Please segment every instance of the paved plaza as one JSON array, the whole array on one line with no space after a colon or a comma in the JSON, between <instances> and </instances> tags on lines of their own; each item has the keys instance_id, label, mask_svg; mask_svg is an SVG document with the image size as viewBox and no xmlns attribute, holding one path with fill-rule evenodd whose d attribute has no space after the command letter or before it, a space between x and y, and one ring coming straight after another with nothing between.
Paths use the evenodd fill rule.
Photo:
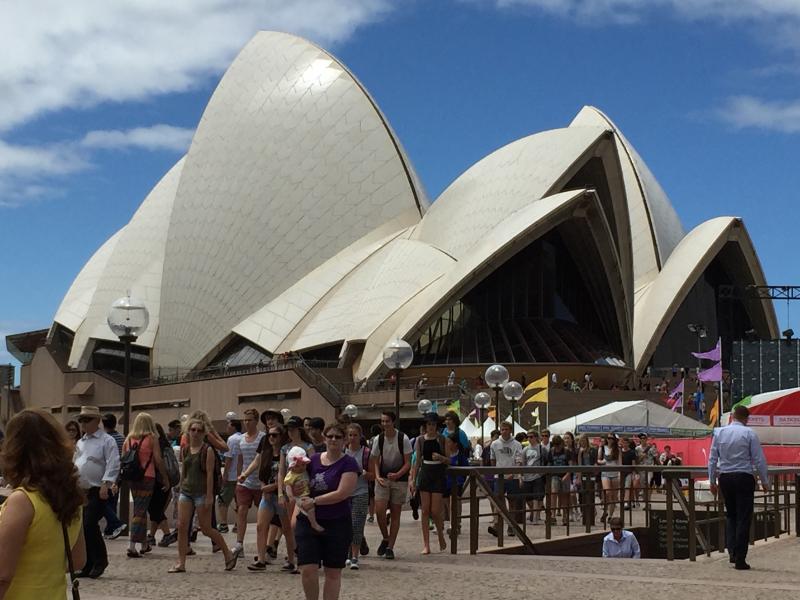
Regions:
<instances>
[{"instance_id":1,"label":"paved plaza","mask_svg":"<svg viewBox=\"0 0 800 600\"><path fill-rule=\"evenodd\" d=\"M344 573L342 600L374 600L378 591L403 600L429 600L453 596L459 600L508 599L529 591L537 597L601 598L640 597L646 592L647 600L686 598L697 600L732 597L743 598L797 599L800 595L800 540L794 536L757 543L747 558L754 569L746 572L736 571L729 567L726 555L716 553L709 559L702 557L696 562L652 560L630 561L610 561L596 558L540 557L500 555L436 554L420 557L419 525L405 511L395 561L381 560L374 555L380 536L377 524L367 525L367 534L371 547L370 555L361 560L361 571ZM195 546L198 554L187 561L188 574L171 575L166 572L176 559L177 548L157 548L143 559L126 559L127 539L109 542L111 565L100 580L82 580L82 594L88 600L186 600L187 596L211 600L302 599L299 576L281 573L277 564L269 567L267 573L252 573L245 569L255 550L254 530L251 526L246 539L247 554L234 573L224 573L221 555L211 555L210 542L201 536ZM488 536L481 535L481 546L489 544ZM465 550L466 536L462 535L461 550ZM236 538L229 533L226 537L230 542Z\"/></svg>"}]
</instances>

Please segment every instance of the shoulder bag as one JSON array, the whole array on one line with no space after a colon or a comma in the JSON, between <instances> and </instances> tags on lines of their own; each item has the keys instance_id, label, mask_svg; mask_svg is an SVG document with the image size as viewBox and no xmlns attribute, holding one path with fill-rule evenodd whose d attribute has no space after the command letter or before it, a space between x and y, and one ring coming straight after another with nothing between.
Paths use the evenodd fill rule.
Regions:
<instances>
[{"instance_id":1,"label":"shoulder bag","mask_svg":"<svg viewBox=\"0 0 800 600\"><path fill-rule=\"evenodd\" d=\"M67 528L66 524L62 523L62 528L64 547L68 565L70 578L72 600L80 600L79 585L79 581L75 574L69 541Z\"/></svg>"}]
</instances>

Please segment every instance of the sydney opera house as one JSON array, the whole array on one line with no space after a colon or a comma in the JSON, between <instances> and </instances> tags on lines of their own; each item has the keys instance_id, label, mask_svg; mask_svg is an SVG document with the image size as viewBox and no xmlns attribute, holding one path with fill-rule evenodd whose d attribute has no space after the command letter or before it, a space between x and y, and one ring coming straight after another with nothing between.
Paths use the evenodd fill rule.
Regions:
<instances>
[{"instance_id":1,"label":"sydney opera house","mask_svg":"<svg viewBox=\"0 0 800 600\"><path fill-rule=\"evenodd\" d=\"M399 138L363 84L328 52L296 36L266 31L252 39L227 70L206 108L187 153L157 183L128 223L102 245L81 270L59 306L49 330L9 336L6 344L23 361L22 402L65 411L87 401L114 406L117 392L100 382L104 372L120 371L121 344L105 322L110 304L129 289L150 311L150 324L134 346L134 371L149 383L134 390L134 402L150 408L200 406L218 412L251 398L288 401L317 388L307 372L302 385L289 379L203 391L217 379L192 378L192 389L165 374L218 372L218 379L250 377L235 370L250 365L275 365L277 357L300 357L307 365L328 364L321 378L335 384L382 380L386 375L381 351L393 338L404 338L415 349L411 370L478 370L496 362L527 371L528 379L541 372L598 369L617 382L634 382L649 369L688 364L698 341L686 324L703 323L709 340L742 338L746 332L768 340L779 336L774 310L768 301L721 298L720 287L766 284L754 246L740 217L714 217L687 232L654 175L611 119L594 107L583 107L568 125L512 141L471 166L433 200L429 199ZM61 380L56 389L39 383L36 368ZM336 410L335 401L323 393L318 399Z\"/></svg>"}]
</instances>

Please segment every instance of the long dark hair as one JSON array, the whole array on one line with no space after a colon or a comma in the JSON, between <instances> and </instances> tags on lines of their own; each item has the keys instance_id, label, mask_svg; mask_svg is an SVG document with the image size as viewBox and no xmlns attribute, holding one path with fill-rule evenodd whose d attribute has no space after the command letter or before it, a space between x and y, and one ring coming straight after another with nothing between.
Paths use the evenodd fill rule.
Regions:
<instances>
[{"instance_id":1,"label":"long dark hair","mask_svg":"<svg viewBox=\"0 0 800 600\"><path fill-rule=\"evenodd\" d=\"M260 456L260 461L258 474L259 480L266 484L269 480L271 475L272 463L275 458L279 458L280 451L276 455L269 437L269 430L276 429L280 432L280 447L288 442L288 436L285 428L282 424L277 424L267 430L267 435L264 439L263 447Z\"/></svg>"},{"instance_id":2,"label":"long dark hair","mask_svg":"<svg viewBox=\"0 0 800 600\"><path fill-rule=\"evenodd\" d=\"M74 420L69 420L64 426L64 428L67 432L68 437L73 443L77 443L81 438L81 431L80 426L78 422ZM70 428L74 428L77 433L77 437L73 437L70 432Z\"/></svg>"},{"instance_id":3,"label":"long dark hair","mask_svg":"<svg viewBox=\"0 0 800 600\"><path fill-rule=\"evenodd\" d=\"M84 493L78 484L78 473L73 461L74 446L67 436L66 429L56 421L52 415L40 409L26 409L16 415L9 421L0 459L0 466L6 479L14 488L20 487L41 493L61 523L69 524L77 517L84 502Z\"/></svg>"}]
</instances>

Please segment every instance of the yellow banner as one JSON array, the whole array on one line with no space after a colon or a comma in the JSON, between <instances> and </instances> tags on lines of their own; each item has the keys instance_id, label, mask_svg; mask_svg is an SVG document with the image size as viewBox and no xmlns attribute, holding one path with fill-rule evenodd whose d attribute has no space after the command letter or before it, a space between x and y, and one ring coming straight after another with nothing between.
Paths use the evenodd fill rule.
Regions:
<instances>
[{"instance_id":1,"label":"yellow banner","mask_svg":"<svg viewBox=\"0 0 800 600\"><path fill-rule=\"evenodd\" d=\"M544 389L548 388L549 375L546 374L542 377L532 382L525 388L525 392L533 391L544 388Z\"/></svg>"},{"instance_id":2,"label":"yellow banner","mask_svg":"<svg viewBox=\"0 0 800 600\"><path fill-rule=\"evenodd\" d=\"M524 406L530 403L548 403L548 388L545 388L540 391L534 394L521 405Z\"/></svg>"}]
</instances>

